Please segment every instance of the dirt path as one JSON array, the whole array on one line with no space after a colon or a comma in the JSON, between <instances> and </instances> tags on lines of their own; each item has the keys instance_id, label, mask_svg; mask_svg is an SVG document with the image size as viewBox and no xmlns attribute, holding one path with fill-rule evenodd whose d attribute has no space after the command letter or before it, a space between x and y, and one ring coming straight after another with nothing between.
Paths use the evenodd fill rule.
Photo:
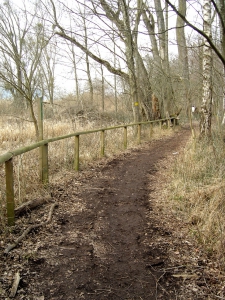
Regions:
<instances>
[{"instance_id":1,"label":"dirt path","mask_svg":"<svg viewBox=\"0 0 225 300\"><path fill-rule=\"evenodd\" d=\"M21 249L16 249L4 259L6 263L13 259L20 272L22 279L16 299L52 299L116 299L205 299L204 294L197 291L198 297L193 296L193 288L183 296L182 291L183 279L173 275L182 272L187 272L187 265L193 258L191 253L193 247L175 227L175 232L170 232L172 228L180 225L161 212L154 203L157 177L157 164L183 147L190 135L189 130L183 129L172 137L155 141L121 155L111 160L102 161L98 166L94 165L92 170L82 172L58 186L54 187L53 198L59 201L60 205L53 218L53 223L46 228L34 233L23 245ZM179 256L186 256L181 262ZM187 264L182 265L185 259Z\"/></svg>"}]
</instances>

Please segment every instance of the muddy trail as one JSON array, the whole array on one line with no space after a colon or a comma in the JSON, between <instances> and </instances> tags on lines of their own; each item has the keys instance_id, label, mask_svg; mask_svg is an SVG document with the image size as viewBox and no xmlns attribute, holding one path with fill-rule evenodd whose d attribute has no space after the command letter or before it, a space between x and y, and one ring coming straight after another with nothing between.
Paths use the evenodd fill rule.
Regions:
<instances>
[{"instance_id":1,"label":"muddy trail","mask_svg":"<svg viewBox=\"0 0 225 300\"><path fill-rule=\"evenodd\" d=\"M6 270L5 275L12 273L12 268L20 272L21 280L15 299L33 299L46 300L61 299L65 300L74 299L142 299L146 300L157 299L214 299L205 297L208 293L205 287L210 284L211 279L210 275L203 277L203 259L193 251L194 247L191 241L188 241L182 228L183 224L173 218L171 214L166 212L166 208L160 208L164 200L157 198L157 189L160 189L160 180L158 176L158 165L161 161L166 168L166 157L178 155L190 136L190 130L183 128L170 137L150 142L113 158L92 165L91 169L69 177L62 183L52 187L52 198L60 204L53 214L52 223L41 229L35 231L15 249L3 258ZM2 276L2 286L5 290L5 296L10 289L7 285L7 279ZM41 219L46 212L43 207L38 213ZM190 274L186 278L178 274ZM30 223L35 220L30 215Z\"/></svg>"}]
</instances>

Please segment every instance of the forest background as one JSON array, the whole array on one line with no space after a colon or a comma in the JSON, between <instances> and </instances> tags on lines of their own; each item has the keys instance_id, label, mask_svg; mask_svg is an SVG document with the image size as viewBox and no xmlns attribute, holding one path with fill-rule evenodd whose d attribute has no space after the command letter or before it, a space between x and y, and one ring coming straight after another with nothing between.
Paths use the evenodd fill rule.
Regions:
<instances>
[{"instance_id":1,"label":"forest background","mask_svg":"<svg viewBox=\"0 0 225 300\"><path fill-rule=\"evenodd\" d=\"M116 114L120 111L128 113L136 121L153 119L182 112L184 117L193 105L199 109L206 94L203 90L204 85L211 93L209 97L213 103L214 114L221 118L224 78L222 57L223 57L224 22L221 3L210 2L210 11L205 14L206 10L200 1L179 1L177 8L167 1L94 1L25 1L18 2L4 1L1 5L1 36L0 40L1 62L0 76L2 97L10 100L17 112L25 107L29 115L28 120L33 123L36 135L38 135L37 113L34 107L38 97L43 97L44 101L50 104L52 110L57 101L61 100L60 104L75 108L75 113L92 108L104 112L108 110L106 102L110 103L110 111ZM209 55L204 52L204 48L213 49L210 75L203 76L207 73L205 59ZM210 87L206 85L206 81L210 82ZM6 110L10 101L7 101Z\"/></svg>"}]
</instances>

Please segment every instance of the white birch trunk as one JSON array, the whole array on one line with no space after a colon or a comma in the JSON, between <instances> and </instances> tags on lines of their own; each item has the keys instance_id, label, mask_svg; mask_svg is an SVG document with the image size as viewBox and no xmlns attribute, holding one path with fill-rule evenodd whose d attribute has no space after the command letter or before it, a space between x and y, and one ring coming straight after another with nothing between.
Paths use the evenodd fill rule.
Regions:
<instances>
[{"instance_id":1,"label":"white birch trunk","mask_svg":"<svg viewBox=\"0 0 225 300\"><path fill-rule=\"evenodd\" d=\"M225 31L223 29L222 21L223 21L224 24L225 22L225 4L224 0L219 0L218 3L219 8L222 19L220 22L220 31L221 37L220 35L221 44L222 54L224 58L225 56ZM224 114L222 122L223 125L225 125L225 67L224 65L223 76L224 77L223 84L223 110Z\"/></svg>"},{"instance_id":2,"label":"white birch trunk","mask_svg":"<svg viewBox=\"0 0 225 300\"><path fill-rule=\"evenodd\" d=\"M208 42L208 41L205 40L203 48L203 89L202 100L201 113L200 130L200 134L203 136L210 136L211 132L212 107L212 50ZM204 0L203 3L203 29L206 34L210 37L211 37L211 4L210 0Z\"/></svg>"}]
</instances>

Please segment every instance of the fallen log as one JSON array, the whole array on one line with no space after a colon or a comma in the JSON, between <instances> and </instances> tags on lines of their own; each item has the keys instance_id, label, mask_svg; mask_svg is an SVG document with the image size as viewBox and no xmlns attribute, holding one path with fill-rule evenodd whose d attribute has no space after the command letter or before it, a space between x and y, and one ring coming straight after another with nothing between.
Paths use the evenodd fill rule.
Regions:
<instances>
[{"instance_id":1,"label":"fallen log","mask_svg":"<svg viewBox=\"0 0 225 300\"><path fill-rule=\"evenodd\" d=\"M51 197L47 197L47 198L38 199L34 199L24 203L15 209L15 216L18 217L38 207L44 204L52 201L52 199Z\"/></svg>"}]
</instances>

